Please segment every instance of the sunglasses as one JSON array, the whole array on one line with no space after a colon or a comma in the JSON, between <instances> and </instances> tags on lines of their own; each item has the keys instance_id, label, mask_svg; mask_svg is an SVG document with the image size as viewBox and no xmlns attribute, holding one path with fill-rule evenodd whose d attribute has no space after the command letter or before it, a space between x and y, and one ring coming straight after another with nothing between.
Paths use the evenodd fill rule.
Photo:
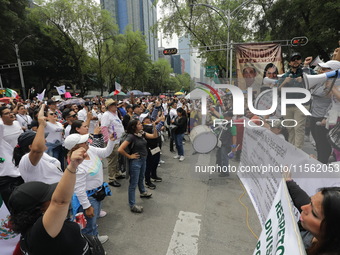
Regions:
<instances>
[{"instance_id":1,"label":"sunglasses","mask_svg":"<svg viewBox=\"0 0 340 255\"><path fill-rule=\"evenodd\" d=\"M53 115L57 116L57 113L49 113L50 116L54 116Z\"/></svg>"},{"instance_id":2,"label":"sunglasses","mask_svg":"<svg viewBox=\"0 0 340 255\"><path fill-rule=\"evenodd\" d=\"M76 114L72 114L74 115L69 115L69 117L72 117L74 118L78 115Z\"/></svg>"}]
</instances>

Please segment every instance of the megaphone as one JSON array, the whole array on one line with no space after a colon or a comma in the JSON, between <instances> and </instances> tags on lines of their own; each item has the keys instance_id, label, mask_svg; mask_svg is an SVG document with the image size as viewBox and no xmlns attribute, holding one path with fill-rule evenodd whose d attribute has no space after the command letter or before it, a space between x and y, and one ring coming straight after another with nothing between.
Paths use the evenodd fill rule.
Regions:
<instances>
[{"instance_id":1,"label":"megaphone","mask_svg":"<svg viewBox=\"0 0 340 255\"><path fill-rule=\"evenodd\" d=\"M340 69L336 70L317 75L311 75L303 73L303 78L305 85L306 89L311 90L309 89L313 89L317 84L323 83L329 79L333 78L335 79L339 79L340 77Z\"/></svg>"},{"instance_id":2,"label":"megaphone","mask_svg":"<svg viewBox=\"0 0 340 255\"><path fill-rule=\"evenodd\" d=\"M318 55L310 64L310 66L316 66L321 63L324 63L320 58Z\"/></svg>"},{"instance_id":3,"label":"megaphone","mask_svg":"<svg viewBox=\"0 0 340 255\"><path fill-rule=\"evenodd\" d=\"M269 85L276 84L278 81L279 80L268 78L269 77L265 77L263 80L263 85Z\"/></svg>"}]
</instances>

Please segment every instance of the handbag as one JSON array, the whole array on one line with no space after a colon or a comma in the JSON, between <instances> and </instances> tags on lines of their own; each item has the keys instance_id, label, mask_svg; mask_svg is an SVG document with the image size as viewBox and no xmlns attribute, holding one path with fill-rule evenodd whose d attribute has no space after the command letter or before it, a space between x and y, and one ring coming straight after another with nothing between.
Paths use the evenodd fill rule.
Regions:
<instances>
[{"instance_id":1,"label":"handbag","mask_svg":"<svg viewBox=\"0 0 340 255\"><path fill-rule=\"evenodd\" d=\"M103 247L97 236L90 235L84 234L83 233L84 238L85 238L89 245L90 254L93 255L105 255L105 252Z\"/></svg>"},{"instance_id":2,"label":"handbag","mask_svg":"<svg viewBox=\"0 0 340 255\"><path fill-rule=\"evenodd\" d=\"M150 149L151 155L154 155L160 152L161 150L159 146L155 147L154 149Z\"/></svg>"}]
</instances>

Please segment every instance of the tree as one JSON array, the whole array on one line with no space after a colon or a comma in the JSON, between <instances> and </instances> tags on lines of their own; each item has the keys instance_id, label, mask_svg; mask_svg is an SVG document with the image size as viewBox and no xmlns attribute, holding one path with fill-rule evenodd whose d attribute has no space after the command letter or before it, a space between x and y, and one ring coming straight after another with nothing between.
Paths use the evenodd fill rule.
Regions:
<instances>
[{"instance_id":1,"label":"tree","mask_svg":"<svg viewBox=\"0 0 340 255\"><path fill-rule=\"evenodd\" d=\"M174 82L172 81L171 80L170 75L173 71L170 65L166 59L159 59L158 61L154 62L152 66L150 71L150 75L148 85L148 90L154 94L158 94L175 89L170 85Z\"/></svg>"},{"instance_id":2,"label":"tree","mask_svg":"<svg viewBox=\"0 0 340 255\"><path fill-rule=\"evenodd\" d=\"M146 85L148 72L151 62L150 57L147 53L147 46L143 35L138 31L134 32L129 27L124 34L120 34L113 38L112 44L107 44L107 50L113 57L109 59L110 64L105 67L105 74L108 79L108 83L111 84L110 91L114 89L115 81L119 82L124 89L136 89L143 90Z\"/></svg>"},{"instance_id":3,"label":"tree","mask_svg":"<svg viewBox=\"0 0 340 255\"><path fill-rule=\"evenodd\" d=\"M86 91L86 85L84 82L84 75L92 68L89 63L89 55L87 49L95 46L99 39L101 39L103 35L101 32L109 30L109 25L100 23L108 20L107 13L101 12L98 4L91 0L58 0L45 2L41 0L37 3L39 7L32 9L32 14L43 23L47 22L47 24L56 27L57 33L53 34L48 35L55 40L62 38L66 45L65 49L67 54L72 58L75 72L76 83L77 83L82 95L84 95ZM46 30L47 33L52 30Z\"/></svg>"},{"instance_id":4,"label":"tree","mask_svg":"<svg viewBox=\"0 0 340 255\"><path fill-rule=\"evenodd\" d=\"M265 0L258 0L258 3L261 7L261 12L258 13L255 31L256 31L256 39L261 40L264 38L270 40L286 40L298 36L308 36L309 42L306 46L292 49L302 53L306 56L311 55L315 57L318 55L326 61L330 59L330 55L338 45L339 27L340 2L335 0L322 0L324 1L311 0L307 1L303 0L292 0L294 1L284 0L271 1Z\"/></svg>"},{"instance_id":5,"label":"tree","mask_svg":"<svg viewBox=\"0 0 340 255\"><path fill-rule=\"evenodd\" d=\"M165 9L168 11L162 17L158 23L157 28L162 31L163 35L171 37L172 34L177 34L179 37L190 33L191 43L192 47L199 47L200 56L207 59L206 64L209 65L217 65L225 71L226 65L226 53L227 33L226 18L222 18L225 14L227 9L233 10L244 1L234 1L230 0L216 1L209 4L217 7L223 11L223 13L219 12L219 14L209 8L201 6L193 6L190 4L202 3L205 1L188 0L190 1L166 0L162 1L161 9ZM237 12L231 20L230 37L235 42L241 42L250 38L250 30L248 27L248 22L250 11L248 8L244 7ZM222 47L213 47L213 45L222 45Z\"/></svg>"}]
</instances>

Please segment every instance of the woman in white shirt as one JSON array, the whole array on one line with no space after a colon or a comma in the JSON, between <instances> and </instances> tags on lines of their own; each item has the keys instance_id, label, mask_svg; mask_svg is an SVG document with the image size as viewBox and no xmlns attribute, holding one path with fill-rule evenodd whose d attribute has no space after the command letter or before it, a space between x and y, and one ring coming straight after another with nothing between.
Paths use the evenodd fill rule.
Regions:
<instances>
[{"instance_id":1,"label":"woman in white shirt","mask_svg":"<svg viewBox=\"0 0 340 255\"><path fill-rule=\"evenodd\" d=\"M36 133L32 131L27 131L21 134L18 139L18 145L14 148L13 155L15 166L17 166L22 177L25 182L36 181L40 181L48 184L52 184L60 181L63 172L59 161L45 153L47 148L45 144L45 127L47 124L44 115L44 109L45 105L43 105L39 111L38 118L39 126Z\"/></svg>"},{"instance_id":2,"label":"woman in white shirt","mask_svg":"<svg viewBox=\"0 0 340 255\"><path fill-rule=\"evenodd\" d=\"M57 113L48 110L46 114L47 114L47 124L45 128L45 134L47 134L46 141L47 150L47 154L59 160L61 164L61 167L64 168L64 158L62 144L63 140L63 135L64 129L62 124L58 122L58 120Z\"/></svg>"},{"instance_id":3,"label":"woman in white shirt","mask_svg":"<svg viewBox=\"0 0 340 255\"><path fill-rule=\"evenodd\" d=\"M88 145L89 134L82 135L75 133L70 135L64 140L64 145L71 153L81 147L86 150L86 156L83 162L77 167L77 176L75 188L75 195L76 195L80 205L84 211L87 222L86 228L82 229L82 233L85 234L97 236L102 243L106 242L108 240L108 236L98 236L97 222L101 208L101 202L105 197L107 195L111 195L111 192L108 187L108 183L103 183L103 168L101 158L105 158L109 156L113 150L115 137L111 135L106 148L98 148ZM73 203L74 210L78 210L75 207L75 203Z\"/></svg>"}]
</instances>

